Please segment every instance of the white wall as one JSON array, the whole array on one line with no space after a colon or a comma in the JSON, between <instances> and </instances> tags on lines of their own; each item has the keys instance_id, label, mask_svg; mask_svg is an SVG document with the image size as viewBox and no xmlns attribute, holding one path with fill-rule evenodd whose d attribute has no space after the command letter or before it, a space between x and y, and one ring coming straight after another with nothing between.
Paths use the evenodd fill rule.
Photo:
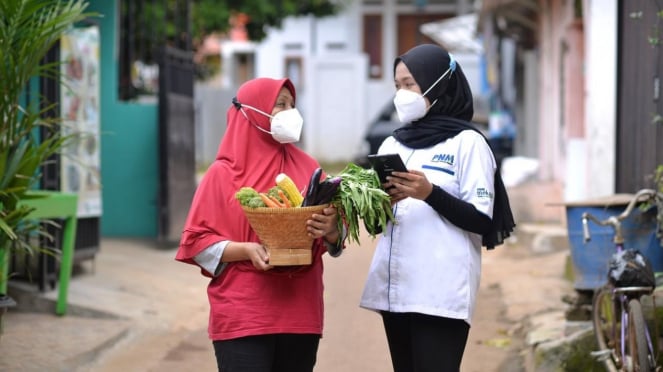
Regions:
<instances>
[{"instance_id":1,"label":"white wall","mask_svg":"<svg viewBox=\"0 0 663 372\"><path fill-rule=\"evenodd\" d=\"M528 93L523 96L523 111L516 117L521 118L517 123L517 132L515 149L518 155L529 157L536 158L538 154L539 144L539 136L540 128L537 124L538 122L539 102L540 80L538 74L538 70L540 63L540 58L538 52L534 51L523 51L524 79L524 91Z\"/></svg>"},{"instance_id":2,"label":"white wall","mask_svg":"<svg viewBox=\"0 0 663 372\"><path fill-rule=\"evenodd\" d=\"M356 5L348 4L349 8L337 16L316 19L312 17L289 18L285 20L281 29L271 29L266 39L258 45L256 52L256 76L280 78L286 76L291 78L285 70L285 59L289 57L301 58L302 68L301 85L297 87L297 105L305 120L301 146L321 162L352 161L362 148L362 144L370 116L368 115L371 95L367 93L367 58L361 51L361 14L355 10ZM394 93L389 91L373 100L382 103Z\"/></svg>"},{"instance_id":3,"label":"white wall","mask_svg":"<svg viewBox=\"0 0 663 372\"><path fill-rule=\"evenodd\" d=\"M258 44L256 60L256 76L269 77L284 77L284 61L286 57L299 57L306 58L314 56L321 56L331 54L360 54L360 20L356 12L348 13L349 9L336 16L318 19L311 17L292 17L285 19L281 28L273 28L268 31L267 36L262 42Z\"/></svg>"},{"instance_id":4,"label":"white wall","mask_svg":"<svg viewBox=\"0 0 663 372\"><path fill-rule=\"evenodd\" d=\"M284 60L288 57L298 57L302 58L303 76L302 85L297 88L297 105L305 119L302 146L320 161L348 161L362 151L364 137L370 121L393 98L394 92L392 65L395 57L398 34L396 23L397 12L416 12L414 5L397 5L395 0L387 0L379 7L371 6L370 13L383 12L383 65L385 69L382 80L370 80L367 76L368 58L363 54L362 18L367 9L360 0L343 1L345 9L335 16L318 19L311 17L287 18L280 29L270 29L265 39L256 48L256 76L280 78L286 76ZM454 11L467 0L459 0L458 4L438 6L434 11Z\"/></svg>"},{"instance_id":5,"label":"white wall","mask_svg":"<svg viewBox=\"0 0 663 372\"><path fill-rule=\"evenodd\" d=\"M304 134L304 146L305 150L320 161L337 162L348 162L353 160L357 155L363 141L364 129L367 119L365 107L366 95L366 85L362 83L367 73L367 58L361 55L356 56L336 56L314 57L310 60L307 78L311 91L316 92L307 96L307 105L309 109L305 116L305 121L309 123Z\"/></svg>"},{"instance_id":6,"label":"white wall","mask_svg":"<svg viewBox=\"0 0 663 372\"><path fill-rule=\"evenodd\" d=\"M559 7L554 9L545 9L541 15L541 28L548 31L542 33L540 44L541 60L539 76L541 94L538 98L540 110L538 120L540 130L539 135L539 141L540 146L538 156L540 162L539 179L546 181L558 180L562 182L565 178L564 165L564 145L560 128L560 72L560 62L559 27L553 27L561 18Z\"/></svg>"},{"instance_id":7,"label":"white wall","mask_svg":"<svg viewBox=\"0 0 663 372\"><path fill-rule=\"evenodd\" d=\"M587 197L596 197L614 194L615 190L616 152L616 122L617 50L617 0L585 0L584 7L585 11L584 15L586 44L586 97L585 102L586 132L587 146L586 150L588 179L592 181L585 185Z\"/></svg>"},{"instance_id":8,"label":"white wall","mask_svg":"<svg viewBox=\"0 0 663 372\"><path fill-rule=\"evenodd\" d=\"M236 92L235 88L231 89L204 83L196 83L194 91L195 112L195 138L196 144L195 149L196 165L200 167L207 167L216 157L221 139L226 129L226 113Z\"/></svg>"}]
</instances>

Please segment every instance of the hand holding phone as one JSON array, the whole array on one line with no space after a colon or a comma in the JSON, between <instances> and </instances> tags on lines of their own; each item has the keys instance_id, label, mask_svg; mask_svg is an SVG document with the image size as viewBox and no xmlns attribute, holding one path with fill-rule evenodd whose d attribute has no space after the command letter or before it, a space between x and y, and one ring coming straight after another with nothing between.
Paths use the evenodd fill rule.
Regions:
<instances>
[{"instance_id":1,"label":"hand holding phone","mask_svg":"<svg viewBox=\"0 0 663 372\"><path fill-rule=\"evenodd\" d=\"M386 183L387 181L386 177L390 175L393 171L400 172L406 172L408 171L404 163L401 158L398 154L372 154L368 155L368 159L372 167L377 173L381 183Z\"/></svg>"}]
</instances>

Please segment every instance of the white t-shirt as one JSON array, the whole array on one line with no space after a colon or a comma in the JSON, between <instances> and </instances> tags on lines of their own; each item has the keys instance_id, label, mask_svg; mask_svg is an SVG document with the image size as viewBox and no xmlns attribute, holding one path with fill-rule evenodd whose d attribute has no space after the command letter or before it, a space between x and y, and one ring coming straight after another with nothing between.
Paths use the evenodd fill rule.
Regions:
<instances>
[{"instance_id":1,"label":"white t-shirt","mask_svg":"<svg viewBox=\"0 0 663 372\"><path fill-rule=\"evenodd\" d=\"M396 220L396 225L390 224L379 238L360 303L361 307L377 311L384 310L392 312L413 312L464 320L470 323L474 308L481 275L481 236L461 229L449 222L424 201L407 197L393 207ZM492 218L494 199L494 175L496 164L489 146L480 134L471 130L465 130L456 136L429 148L415 150L402 145L392 137L386 138L379 150L379 154L398 153L409 169L423 171L430 182L454 196L475 206L477 210Z\"/></svg>"}]
</instances>

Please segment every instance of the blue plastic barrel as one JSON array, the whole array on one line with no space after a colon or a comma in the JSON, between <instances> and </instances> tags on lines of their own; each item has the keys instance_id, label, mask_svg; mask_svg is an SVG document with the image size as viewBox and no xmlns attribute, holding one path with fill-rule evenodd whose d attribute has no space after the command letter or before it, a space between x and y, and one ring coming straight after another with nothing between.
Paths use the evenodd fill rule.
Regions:
<instances>
[{"instance_id":1,"label":"blue plastic barrel","mask_svg":"<svg viewBox=\"0 0 663 372\"><path fill-rule=\"evenodd\" d=\"M620 214L626 206L632 195L620 194L607 199L598 199L581 202L565 203L568 235L574 272L574 289L579 290L593 290L607 283L607 273L609 260L616 249L613 241L614 233L611 226L600 226L588 220L591 239L587 244L583 240L582 214L587 211L602 220L610 216ZM660 244L660 240L656 236L656 209L652 208L643 212L640 208L636 207L628 218L622 221L622 233L625 240L624 247L628 249L636 249L649 259L655 271L663 271L663 248Z\"/></svg>"}]
</instances>

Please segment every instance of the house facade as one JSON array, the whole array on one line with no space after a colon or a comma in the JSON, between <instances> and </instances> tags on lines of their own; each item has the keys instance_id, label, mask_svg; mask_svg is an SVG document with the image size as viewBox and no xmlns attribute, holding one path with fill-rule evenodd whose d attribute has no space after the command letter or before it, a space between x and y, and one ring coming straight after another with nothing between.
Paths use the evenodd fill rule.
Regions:
<instances>
[{"instance_id":1,"label":"house facade","mask_svg":"<svg viewBox=\"0 0 663 372\"><path fill-rule=\"evenodd\" d=\"M301 144L305 150L323 162L348 162L367 150L363 139L368 128L369 121L390 102L394 95L393 72L393 59L417 44L436 42L421 31L421 27L428 23L440 21L474 11L473 0L354 0L343 2L343 9L336 15L318 19L311 17L292 17L285 20L281 28L270 30L266 39L254 45L250 44L247 60L247 49L239 53L244 61L250 61L255 76L278 78L288 76L297 86L298 107L305 119L305 127ZM236 77L242 70L235 70L237 59L223 50L239 50L236 42L221 45L224 65L229 66L222 74L220 90L230 92L234 91L242 80ZM478 59L467 56L468 70L476 71L477 79L480 66ZM213 151L211 143L202 157L209 159ZM211 125L203 124L203 131Z\"/></svg>"},{"instance_id":2,"label":"house facade","mask_svg":"<svg viewBox=\"0 0 663 372\"><path fill-rule=\"evenodd\" d=\"M254 76L291 77L298 87L299 105L307 124L301 145L323 162L348 162L361 152L368 122L393 97L392 64L395 57L418 43L434 42L420 31L421 25L473 11L472 0L358 0L346 2L342 12L335 16L321 19L303 17L287 19L281 29L271 30L266 40L257 44L246 42L227 45L220 51L231 71L220 83L222 89L207 95L206 102L196 91L195 122L195 148L204 148L213 160L225 124L225 107L222 103L229 100L242 82ZM153 49L137 36L143 34L159 36L159 23L150 12L150 2L89 0L89 9L104 16L93 20L99 31L99 96L101 216L97 220L97 234L89 239L98 242L98 236L153 238L163 235L163 220L168 218L167 202L170 193L162 188L170 179L164 153L162 115L158 94L150 94L156 82L155 64L133 64L134 60L147 61L151 57L135 53L152 53ZM180 2L184 8L179 14L165 15L173 17L186 15L188 2Z\"/></svg>"},{"instance_id":3,"label":"house facade","mask_svg":"<svg viewBox=\"0 0 663 372\"><path fill-rule=\"evenodd\" d=\"M291 77L298 89L298 105L306 120L301 146L323 162L348 162L366 150L363 139L370 121L393 97L392 59L416 44L434 41L421 31L423 25L474 12L478 12L477 29L483 41L489 90L513 108L518 128L515 147L515 154L538 159L537 180L551 185L550 201L567 201L632 191L637 185L644 186L644 175L663 161L660 147L661 125L651 123L660 101L654 96L657 48L647 43L645 23L654 21L645 1L593 0L578 1L484 0L478 10L471 0L356 0L347 2L339 14L327 18L300 17L286 19L282 28L270 30L266 39L259 43L246 42L223 45L221 51L227 70L214 97L202 102L197 92L196 121L206 118L196 129L196 149L204 147L212 160L223 132L226 106L239 85L254 76ZM121 42L116 28L120 18L120 2L93 1L91 7L105 16L99 19L101 47L101 160L103 215L101 226L103 235L152 237L159 235L160 191L158 102L154 100L125 100L117 93L120 81L116 48ZM645 162L631 160L641 153ZM639 49L630 51L627 47L637 44ZM633 57L648 52L646 59ZM638 77L645 70L650 77ZM127 220L127 212L137 218Z\"/></svg>"},{"instance_id":4,"label":"house facade","mask_svg":"<svg viewBox=\"0 0 663 372\"><path fill-rule=\"evenodd\" d=\"M179 11L159 19L149 10L150 3L145 1L103 0L90 0L88 9L101 15L90 20L90 24L98 29L98 89L99 140L100 162L99 167L101 194L101 213L95 224L79 223L77 244L98 245L100 236L126 237L156 239L164 236L164 220L169 218L165 205L169 195L178 194L173 190L164 189L168 179L175 179L165 162L163 139L164 131L163 118L174 115L160 113L159 95L154 93L154 87L158 85L158 45L166 44L158 26L178 16L186 19L188 2L178 2ZM169 44L176 45L183 50L191 49L185 40L171 40ZM152 35L151 39L136 37L139 35ZM179 154L179 159L186 159L185 154ZM188 186L186 195L193 193ZM195 167L193 163L184 166ZM152 61L147 64L141 61ZM179 194L185 195L182 189Z\"/></svg>"},{"instance_id":5,"label":"house facade","mask_svg":"<svg viewBox=\"0 0 663 372\"><path fill-rule=\"evenodd\" d=\"M653 119L660 110L657 87L657 77L662 65L658 55L660 47L650 40L659 38L654 6L645 1L594 0L576 1L560 1L517 0L501 1L488 0L483 2L481 10L481 27L488 43L515 44L515 64L511 67L518 90L516 101L519 130L519 146L541 161L537 179L553 184L558 191L560 201L574 201L620 193L631 193L648 186L646 178L663 159L663 130L661 124ZM499 63L505 54L488 55L488 60Z\"/></svg>"}]
</instances>

